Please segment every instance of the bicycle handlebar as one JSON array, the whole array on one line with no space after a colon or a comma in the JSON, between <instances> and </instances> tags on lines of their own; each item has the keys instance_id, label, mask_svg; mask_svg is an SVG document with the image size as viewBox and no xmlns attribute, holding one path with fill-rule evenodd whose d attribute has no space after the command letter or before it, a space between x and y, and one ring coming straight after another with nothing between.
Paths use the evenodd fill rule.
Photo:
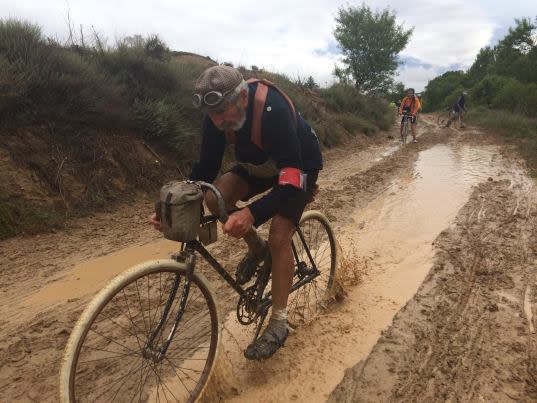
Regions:
<instances>
[{"instance_id":1,"label":"bicycle handlebar","mask_svg":"<svg viewBox=\"0 0 537 403\"><path fill-rule=\"evenodd\" d=\"M193 182L196 183L203 188L206 188L212 191L215 195L217 199L217 201L219 212L219 217L221 221L225 223L228 219L229 215L226 209L224 200L219 190L213 185L212 184L201 181L197 181Z\"/></svg>"}]
</instances>

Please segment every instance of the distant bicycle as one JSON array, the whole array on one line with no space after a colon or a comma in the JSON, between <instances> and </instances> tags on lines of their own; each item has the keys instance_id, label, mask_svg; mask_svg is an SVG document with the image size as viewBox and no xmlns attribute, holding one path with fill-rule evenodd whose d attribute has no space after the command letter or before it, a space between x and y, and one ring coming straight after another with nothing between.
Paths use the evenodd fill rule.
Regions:
<instances>
[{"instance_id":1,"label":"distant bicycle","mask_svg":"<svg viewBox=\"0 0 537 403\"><path fill-rule=\"evenodd\" d=\"M401 135L401 142L404 146L407 142L407 139L408 135L411 130L410 124L411 124L412 117L410 114L404 113L403 114L403 127Z\"/></svg>"},{"instance_id":2,"label":"distant bicycle","mask_svg":"<svg viewBox=\"0 0 537 403\"><path fill-rule=\"evenodd\" d=\"M461 117L460 113L452 110L452 108L448 107L444 111L439 114L437 121L438 126L441 128L451 127L452 123L454 128L461 128Z\"/></svg>"},{"instance_id":3,"label":"distant bicycle","mask_svg":"<svg viewBox=\"0 0 537 403\"><path fill-rule=\"evenodd\" d=\"M62 402L94 402L115 401L194 402L202 394L214 367L222 334L222 321L212 288L203 274L197 268L196 257L201 256L239 295L235 314L242 325L255 324L254 341L258 336L272 304L272 295L267 286L271 280L271 261L268 257L257 269L255 282L246 288L241 287L216 260L204 246L216 241L216 224L219 220L225 222L228 216L221 194L213 185L202 182L193 182L201 188L211 190L217 196L220 214L204 216L198 209L194 239L183 243L179 252L166 259L147 262L134 267L117 276L99 292L83 312L72 332L66 347L60 378L60 394ZM289 323L299 324L306 322L317 314L326 302L327 293L333 286L336 267L336 241L331 225L321 212L309 210L303 214L292 241L292 248L295 264L289 304Z\"/></svg>"}]
</instances>

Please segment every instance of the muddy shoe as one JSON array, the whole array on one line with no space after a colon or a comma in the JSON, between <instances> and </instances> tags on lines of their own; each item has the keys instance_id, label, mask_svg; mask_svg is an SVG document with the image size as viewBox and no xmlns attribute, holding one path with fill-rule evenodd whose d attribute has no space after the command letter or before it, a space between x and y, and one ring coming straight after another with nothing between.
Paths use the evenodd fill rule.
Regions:
<instances>
[{"instance_id":1,"label":"muddy shoe","mask_svg":"<svg viewBox=\"0 0 537 403\"><path fill-rule=\"evenodd\" d=\"M287 338L289 332L287 322L286 320L279 321L281 320L270 319L269 323L261 336L248 346L244 353L245 358L252 360L263 360L272 356L277 350L283 346Z\"/></svg>"},{"instance_id":2,"label":"muddy shoe","mask_svg":"<svg viewBox=\"0 0 537 403\"><path fill-rule=\"evenodd\" d=\"M238 265L236 269L235 277L237 282L241 285L245 284L251 279L255 272L257 268L269 255L269 251L268 244L264 241L264 246L260 252L254 254L253 252L249 251L243 258Z\"/></svg>"}]
</instances>

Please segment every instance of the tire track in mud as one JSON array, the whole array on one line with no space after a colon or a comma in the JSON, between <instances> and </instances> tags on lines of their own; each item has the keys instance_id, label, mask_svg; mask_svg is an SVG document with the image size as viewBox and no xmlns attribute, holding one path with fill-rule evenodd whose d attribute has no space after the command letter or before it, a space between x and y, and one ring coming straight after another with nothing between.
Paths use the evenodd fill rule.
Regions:
<instances>
[{"instance_id":1,"label":"tire track in mud","mask_svg":"<svg viewBox=\"0 0 537 403\"><path fill-rule=\"evenodd\" d=\"M437 239L435 264L416 295L397 315L392 326L384 333L367 359L346 372L344 379L331 395L329 401L337 402L378 401L537 401L536 356L536 334L532 333L524 309L524 297L527 286L534 292L537 272L537 214L535 210L535 190L531 185L504 181L482 183L459 214L455 226L443 232ZM534 313L536 298L533 292L532 307Z\"/></svg>"}]
</instances>

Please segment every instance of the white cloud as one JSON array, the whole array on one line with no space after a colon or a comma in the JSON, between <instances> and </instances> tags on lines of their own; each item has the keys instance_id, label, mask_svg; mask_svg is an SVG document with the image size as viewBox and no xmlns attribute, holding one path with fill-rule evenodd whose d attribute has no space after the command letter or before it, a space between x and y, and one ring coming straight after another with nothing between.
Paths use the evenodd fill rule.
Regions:
<instances>
[{"instance_id":1,"label":"white cloud","mask_svg":"<svg viewBox=\"0 0 537 403\"><path fill-rule=\"evenodd\" d=\"M418 92L422 91L429 80L434 78L439 75L439 70L434 67L429 67L413 66L415 67L406 68L399 71L399 75L397 79L405 84L405 87L409 87L414 88Z\"/></svg>"},{"instance_id":2,"label":"white cloud","mask_svg":"<svg viewBox=\"0 0 537 403\"><path fill-rule=\"evenodd\" d=\"M220 60L248 66L255 65L289 75L294 78L312 75L320 85L332 81L332 73L337 56L332 53L322 53L317 50L328 48L333 42L334 18L339 6L349 4L342 0L335 1L327 0L274 0L270 3L241 0L218 2L211 0L158 0L151 2L136 0L95 0L91 2L84 0L17 0L0 0L0 17L15 17L24 18L42 25L46 34L65 38L67 31L66 16L69 3L71 18L77 27L81 24L88 30L92 26L111 40L126 35L158 33L173 49L195 52ZM389 0L372 0L367 3L373 8L393 7L400 21L408 27L415 26L414 34L402 55L415 58L433 66L429 68L414 67L401 70L400 78L412 82L415 87L422 88L435 70L454 63L469 66L480 48L488 44L498 23L483 2L473 3L462 0L415 0L411 3L390 4Z\"/></svg>"}]
</instances>

